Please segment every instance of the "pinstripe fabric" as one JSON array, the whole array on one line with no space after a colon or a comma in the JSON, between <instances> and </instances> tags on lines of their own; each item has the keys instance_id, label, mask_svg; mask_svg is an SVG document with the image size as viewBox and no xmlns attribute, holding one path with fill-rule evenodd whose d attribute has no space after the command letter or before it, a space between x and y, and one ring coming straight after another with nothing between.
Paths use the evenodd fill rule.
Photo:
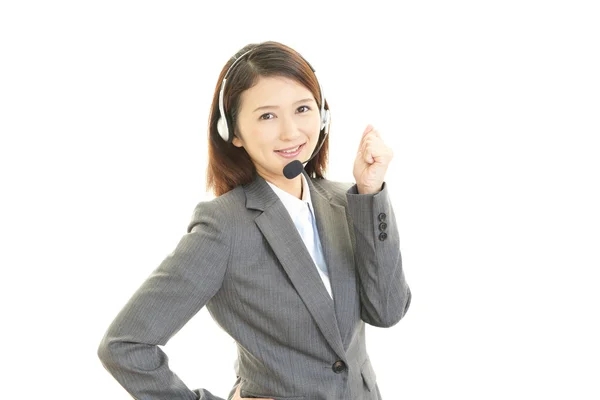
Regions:
<instances>
[{"instance_id":1,"label":"pinstripe fabric","mask_svg":"<svg viewBox=\"0 0 600 400\"><path fill-rule=\"evenodd\" d=\"M264 397L279 400L381 400L375 374L368 357L365 341L365 323L380 327L392 327L403 317L410 304L411 294L405 279L401 260L398 232L386 185L376 195L357 195L356 186L309 178L307 176L319 233L331 281L333 301L327 292L308 252L282 202L261 177L209 202L201 202L196 206L187 230L175 248L150 275L118 314L103 337L98 349L98 355L103 365L134 398L143 400L182 399L224 400L207 389L190 389L169 369L167 356L159 346L166 343L205 305L212 317L237 343L238 355L234 368L238 378L227 397L231 399L236 385L241 385L242 397ZM379 215L386 214L387 238L380 240ZM347 368L337 374L332 367L336 361L343 361Z\"/></svg>"}]
</instances>

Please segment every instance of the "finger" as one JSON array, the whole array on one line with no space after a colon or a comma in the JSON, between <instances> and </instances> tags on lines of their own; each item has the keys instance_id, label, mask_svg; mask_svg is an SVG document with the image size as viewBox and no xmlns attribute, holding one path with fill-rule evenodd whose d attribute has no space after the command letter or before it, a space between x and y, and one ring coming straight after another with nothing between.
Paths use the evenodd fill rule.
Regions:
<instances>
[{"instance_id":1,"label":"finger","mask_svg":"<svg viewBox=\"0 0 600 400\"><path fill-rule=\"evenodd\" d=\"M358 154L363 154L366 152L366 148L368 144L368 141L364 137L359 146Z\"/></svg>"},{"instance_id":2,"label":"finger","mask_svg":"<svg viewBox=\"0 0 600 400\"><path fill-rule=\"evenodd\" d=\"M365 151L377 162L385 162L392 159L393 155L391 148L387 146L379 139L373 141L366 147Z\"/></svg>"},{"instance_id":3,"label":"finger","mask_svg":"<svg viewBox=\"0 0 600 400\"><path fill-rule=\"evenodd\" d=\"M255 398L239 397L240 400L275 400L271 398ZM234 399L236 398L235 396Z\"/></svg>"},{"instance_id":4,"label":"finger","mask_svg":"<svg viewBox=\"0 0 600 400\"><path fill-rule=\"evenodd\" d=\"M237 399L242 400L273 400L275 399L269 398L253 398L241 397L240 392L240 385L238 385L236 389L235 396L234 394L233 400Z\"/></svg>"},{"instance_id":5,"label":"finger","mask_svg":"<svg viewBox=\"0 0 600 400\"><path fill-rule=\"evenodd\" d=\"M361 144L362 146L365 142L382 141L378 131L374 130L373 130L364 135L363 138L361 140Z\"/></svg>"},{"instance_id":6,"label":"finger","mask_svg":"<svg viewBox=\"0 0 600 400\"><path fill-rule=\"evenodd\" d=\"M372 133L376 131L370 131L364 135L361 140L359 147L359 153L364 152L367 145L374 140L377 140L377 136Z\"/></svg>"},{"instance_id":7,"label":"finger","mask_svg":"<svg viewBox=\"0 0 600 400\"><path fill-rule=\"evenodd\" d=\"M372 150L370 145L365 145L364 149L362 153L362 157L365 162L369 164L371 164L375 161L374 160L372 153Z\"/></svg>"},{"instance_id":8,"label":"finger","mask_svg":"<svg viewBox=\"0 0 600 400\"><path fill-rule=\"evenodd\" d=\"M367 147L379 146L383 144L382 140L372 132L376 131L373 131L364 137L362 141L360 146L362 150L361 152L365 152Z\"/></svg>"},{"instance_id":9,"label":"finger","mask_svg":"<svg viewBox=\"0 0 600 400\"><path fill-rule=\"evenodd\" d=\"M361 140L365 138L367 136L369 136L373 135L377 137L381 137L380 132L371 125L369 124L363 133Z\"/></svg>"},{"instance_id":10,"label":"finger","mask_svg":"<svg viewBox=\"0 0 600 400\"><path fill-rule=\"evenodd\" d=\"M365 141L366 136L363 136L363 137L359 143L358 149L357 152L359 154L363 152L364 152L366 143L366 139Z\"/></svg>"},{"instance_id":11,"label":"finger","mask_svg":"<svg viewBox=\"0 0 600 400\"><path fill-rule=\"evenodd\" d=\"M364 150L364 141L366 136L373 130L373 126L370 124L368 124L363 133L361 136L361 137L358 148L357 153L358 154L362 153Z\"/></svg>"},{"instance_id":12,"label":"finger","mask_svg":"<svg viewBox=\"0 0 600 400\"><path fill-rule=\"evenodd\" d=\"M361 140L358 147L357 153L360 154L364 152L364 140Z\"/></svg>"}]
</instances>

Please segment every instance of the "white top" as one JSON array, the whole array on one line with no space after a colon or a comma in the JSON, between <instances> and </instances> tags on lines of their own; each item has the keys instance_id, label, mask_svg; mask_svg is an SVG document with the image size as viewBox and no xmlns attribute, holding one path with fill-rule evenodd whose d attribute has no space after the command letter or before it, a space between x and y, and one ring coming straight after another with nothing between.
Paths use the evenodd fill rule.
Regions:
<instances>
[{"instance_id":1,"label":"white top","mask_svg":"<svg viewBox=\"0 0 600 400\"><path fill-rule=\"evenodd\" d=\"M280 199L287 210L307 249L313 260L319 274L331 298L333 298L328 272L322 249L320 240L317 228L315 215L311 200L310 191L304 174L301 174L303 188L302 193L302 199L299 199L267 181L267 182Z\"/></svg>"}]
</instances>

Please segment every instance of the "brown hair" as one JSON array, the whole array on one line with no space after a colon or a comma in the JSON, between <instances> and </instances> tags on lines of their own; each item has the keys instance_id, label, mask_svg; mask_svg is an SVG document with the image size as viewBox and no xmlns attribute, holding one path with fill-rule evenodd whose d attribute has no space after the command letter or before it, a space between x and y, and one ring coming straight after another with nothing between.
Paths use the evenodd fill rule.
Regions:
<instances>
[{"instance_id":1,"label":"brown hair","mask_svg":"<svg viewBox=\"0 0 600 400\"><path fill-rule=\"evenodd\" d=\"M255 85L260 77L282 76L292 79L305 86L313 95L320 110L321 106L321 95L318 82L312 68L300 54L288 46L272 41L250 44L241 49L226 63L221 72L214 93L209 117L208 132L208 164L206 180L207 190L212 190L216 197L226 193L239 185L249 183L255 179L256 170L246 150L222 139L217 130L217 122L220 116L219 105L219 93L223 79L233 62L244 53L253 50L239 60L227 76L227 81L223 96L223 104L229 129L238 135L237 118L239 112L241 93ZM315 178L322 178L327 167L328 155L328 135L318 154L306 164L305 169L309 176ZM319 144L323 137L324 129L319 135ZM325 100L325 110L330 108Z\"/></svg>"}]
</instances>

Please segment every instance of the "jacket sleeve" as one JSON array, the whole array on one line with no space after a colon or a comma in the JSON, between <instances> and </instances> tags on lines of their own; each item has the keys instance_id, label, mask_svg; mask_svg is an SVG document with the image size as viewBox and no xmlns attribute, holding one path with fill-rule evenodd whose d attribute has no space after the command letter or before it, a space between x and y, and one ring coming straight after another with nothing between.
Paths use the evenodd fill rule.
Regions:
<instances>
[{"instance_id":1,"label":"jacket sleeve","mask_svg":"<svg viewBox=\"0 0 600 400\"><path fill-rule=\"evenodd\" d=\"M411 291L405 279L402 264L398 230L386 183L384 183L381 191L375 194L358 194L356 185L352 186L346 193L349 214L351 219L355 238L355 257L359 282L361 309L361 319L368 324L379 327L390 327L396 324L404 316L408 309L411 301Z\"/></svg>"},{"instance_id":2,"label":"jacket sleeve","mask_svg":"<svg viewBox=\"0 0 600 400\"><path fill-rule=\"evenodd\" d=\"M180 240L173 251L169 254L141 285L111 323L98 348L98 355L105 368L133 398L147 400L195 400L224 400L203 389L190 390L174 372L169 369L168 357L159 346L163 346L212 298L222 285L229 256L229 240L216 209L209 209L209 203L199 203L195 210L194 218L188 227L187 232Z\"/></svg>"}]
</instances>

